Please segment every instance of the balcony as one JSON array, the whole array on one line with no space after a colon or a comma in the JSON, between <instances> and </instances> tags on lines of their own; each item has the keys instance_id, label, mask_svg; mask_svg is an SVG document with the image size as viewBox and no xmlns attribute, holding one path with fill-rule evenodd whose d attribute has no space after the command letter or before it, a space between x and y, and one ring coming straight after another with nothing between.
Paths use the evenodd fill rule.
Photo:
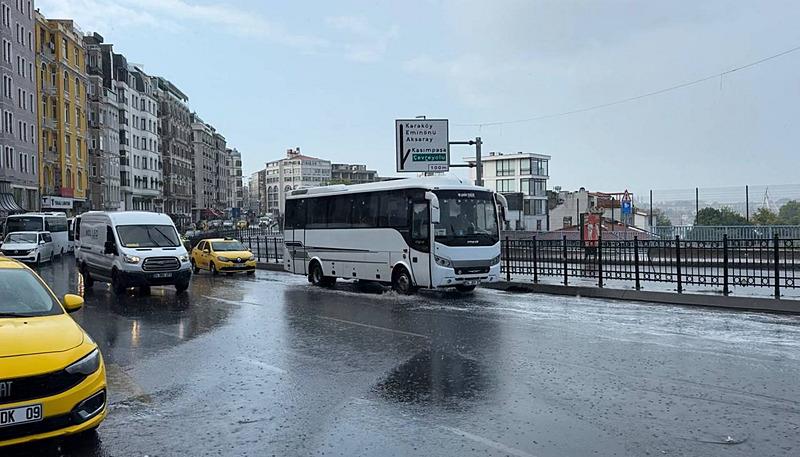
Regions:
<instances>
[{"instance_id":1,"label":"balcony","mask_svg":"<svg viewBox=\"0 0 800 457\"><path fill-rule=\"evenodd\" d=\"M48 63L55 62L56 58L55 51L55 46L53 42L43 43L41 51L39 55L42 60Z\"/></svg>"},{"instance_id":2,"label":"balcony","mask_svg":"<svg viewBox=\"0 0 800 457\"><path fill-rule=\"evenodd\" d=\"M40 89L43 95L48 96L56 96L57 92L57 90L55 86L51 84L40 84Z\"/></svg>"},{"instance_id":3,"label":"balcony","mask_svg":"<svg viewBox=\"0 0 800 457\"><path fill-rule=\"evenodd\" d=\"M45 117L42 122L42 127L44 130L48 130L55 131L58 129L58 123L56 119L54 118L49 117Z\"/></svg>"}]
</instances>

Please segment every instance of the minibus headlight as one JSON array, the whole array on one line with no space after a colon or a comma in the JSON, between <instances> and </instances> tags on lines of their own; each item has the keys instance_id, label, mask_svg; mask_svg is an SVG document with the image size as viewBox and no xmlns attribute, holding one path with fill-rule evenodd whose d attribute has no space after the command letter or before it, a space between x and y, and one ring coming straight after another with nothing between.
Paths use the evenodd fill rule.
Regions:
<instances>
[{"instance_id":1,"label":"minibus headlight","mask_svg":"<svg viewBox=\"0 0 800 457\"><path fill-rule=\"evenodd\" d=\"M443 267L452 267L452 263L449 259L435 255L435 262L439 265Z\"/></svg>"},{"instance_id":2,"label":"minibus headlight","mask_svg":"<svg viewBox=\"0 0 800 457\"><path fill-rule=\"evenodd\" d=\"M495 265L499 264L501 260L501 256L499 255L495 257L494 257L491 262L491 265Z\"/></svg>"},{"instance_id":3,"label":"minibus headlight","mask_svg":"<svg viewBox=\"0 0 800 457\"><path fill-rule=\"evenodd\" d=\"M77 374L88 375L94 373L100 367L100 353L98 349L96 349L89 354L66 368L65 371L70 374Z\"/></svg>"},{"instance_id":4,"label":"minibus headlight","mask_svg":"<svg viewBox=\"0 0 800 457\"><path fill-rule=\"evenodd\" d=\"M219 256L218 259L219 261L224 262L229 262L232 260L224 256Z\"/></svg>"},{"instance_id":5,"label":"minibus headlight","mask_svg":"<svg viewBox=\"0 0 800 457\"><path fill-rule=\"evenodd\" d=\"M125 254L123 258L126 263L134 264L138 264L141 260L140 257L136 256L132 256Z\"/></svg>"}]
</instances>

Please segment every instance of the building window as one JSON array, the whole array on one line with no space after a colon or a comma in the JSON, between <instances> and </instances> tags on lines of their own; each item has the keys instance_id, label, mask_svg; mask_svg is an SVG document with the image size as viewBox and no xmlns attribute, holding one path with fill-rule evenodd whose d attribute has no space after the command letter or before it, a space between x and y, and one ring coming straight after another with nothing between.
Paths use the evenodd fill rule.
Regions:
<instances>
[{"instance_id":1,"label":"building window","mask_svg":"<svg viewBox=\"0 0 800 457\"><path fill-rule=\"evenodd\" d=\"M531 174L539 176L548 176L548 160L544 159L531 159L530 164Z\"/></svg>"},{"instance_id":2,"label":"building window","mask_svg":"<svg viewBox=\"0 0 800 457\"><path fill-rule=\"evenodd\" d=\"M515 192L516 190L515 181L512 179L502 179L496 181L496 192Z\"/></svg>"},{"instance_id":3,"label":"building window","mask_svg":"<svg viewBox=\"0 0 800 457\"><path fill-rule=\"evenodd\" d=\"M513 176L515 173L515 165L513 160L500 160L496 162L496 176Z\"/></svg>"}]
</instances>

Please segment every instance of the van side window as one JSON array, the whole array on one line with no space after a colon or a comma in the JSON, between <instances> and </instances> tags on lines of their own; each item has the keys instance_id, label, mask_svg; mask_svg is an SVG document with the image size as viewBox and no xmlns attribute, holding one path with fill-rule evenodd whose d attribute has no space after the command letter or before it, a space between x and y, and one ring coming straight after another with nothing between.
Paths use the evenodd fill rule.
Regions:
<instances>
[{"instance_id":1,"label":"van side window","mask_svg":"<svg viewBox=\"0 0 800 457\"><path fill-rule=\"evenodd\" d=\"M43 238L46 243L48 243L52 242L52 238L50 234L49 233L45 233L44 235L43 233Z\"/></svg>"},{"instance_id":2,"label":"van side window","mask_svg":"<svg viewBox=\"0 0 800 457\"><path fill-rule=\"evenodd\" d=\"M106 241L107 242L112 242L116 247L116 241L114 236L113 229L111 226L107 226Z\"/></svg>"},{"instance_id":3,"label":"van side window","mask_svg":"<svg viewBox=\"0 0 800 457\"><path fill-rule=\"evenodd\" d=\"M76 240L80 240L80 226L81 220L80 218L76 218L73 223L74 233L74 239Z\"/></svg>"}]
</instances>

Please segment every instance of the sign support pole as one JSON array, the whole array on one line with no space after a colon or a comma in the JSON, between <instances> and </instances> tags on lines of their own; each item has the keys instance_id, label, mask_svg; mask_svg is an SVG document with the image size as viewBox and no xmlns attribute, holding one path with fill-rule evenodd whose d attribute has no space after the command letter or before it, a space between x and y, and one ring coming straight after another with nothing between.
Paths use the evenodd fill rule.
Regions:
<instances>
[{"instance_id":1,"label":"sign support pole","mask_svg":"<svg viewBox=\"0 0 800 457\"><path fill-rule=\"evenodd\" d=\"M457 141L449 142L449 145L475 145L476 157L475 165L469 164L451 164L450 168L476 168L476 175L475 186L483 186L483 176L482 153L482 141L481 137L476 137L475 140L463 141Z\"/></svg>"}]
</instances>

